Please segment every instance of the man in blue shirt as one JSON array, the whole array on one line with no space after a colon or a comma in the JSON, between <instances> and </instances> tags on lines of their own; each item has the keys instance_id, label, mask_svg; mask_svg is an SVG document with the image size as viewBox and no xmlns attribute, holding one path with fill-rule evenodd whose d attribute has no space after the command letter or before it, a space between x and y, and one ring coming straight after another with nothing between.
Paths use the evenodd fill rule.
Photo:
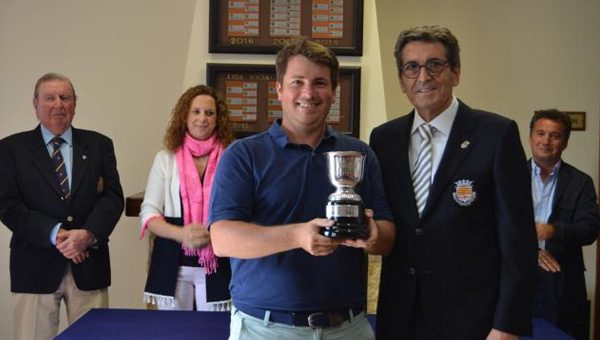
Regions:
<instances>
[{"instance_id":1,"label":"man in blue shirt","mask_svg":"<svg viewBox=\"0 0 600 340\"><path fill-rule=\"evenodd\" d=\"M322 339L374 339L374 335L364 315L364 306L366 289L364 252L375 254L390 253L395 235L395 230L382 185L378 161L367 145L357 139L337 133L326 125L326 118L335 97L339 64L331 49L307 40L299 40L285 46L278 54L276 64L278 98L282 102L283 118L275 122L269 130L232 144L222 156L213 184L210 213L212 244L217 255L231 257L232 267L231 291L233 303L230 339L304 339L316 336ZM328 196L336 189L328 181L327 160L324 154L330 151L359 151L366 154L363 182L354 190L363 198L369 238L365 240L337 240L322 236L319 232L322 228L332 226L333 222L324 217Z\"/></svg>"},{"instance_id":2,"label":"man in blue shirt","mask_svg":"<svg viewBox=\"0 0 600 340\"><path fill-rule=\"evenodd\" d=\"M535 315L543 318L557 326L577 339L589 339L589 306L584 274L585 269L582 252L582 246L592 244L598 235L598 208L594 186L591 177L561 160L562 153L567 147L571 129L571 121L569 116L557 110L542 110L535 113L530 124L530 142L533 158L531 162L532 193L534 206L537 234L540 246L538 251L539 277L535 309Z\"/></svg>"}]
</instances>

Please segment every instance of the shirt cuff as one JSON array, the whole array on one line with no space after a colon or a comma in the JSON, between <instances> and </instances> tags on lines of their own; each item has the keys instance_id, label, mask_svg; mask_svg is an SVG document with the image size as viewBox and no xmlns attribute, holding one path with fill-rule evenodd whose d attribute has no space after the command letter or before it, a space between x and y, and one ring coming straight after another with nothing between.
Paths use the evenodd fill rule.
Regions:
<instances>
[{"instance_id":1,"label":"shirt cuff","mask_svg":"<svg viewBox=\"0 0 600 340\"><path fill-rule=\"evenodd\" d=\"M94 236L94 240L89 246L89 248L96 249L98 249L99 245L98 244L98 239L92 234L93 238Z\"/></svg>"},{"instance_id":2,"label":"shirt cuff","mask_svg":"<svg viewBox=\"0 0 600 340\"><path fill-rule=\"evenodd\" d=\"M143 223L141 230L140 239L142 239L143 238L148 225L152 220L156 219L165 220L164 216L160 215L154 215L150 217Z\"/></svg>"},{"instance_id":3,"label":"shirt cuff","mask_svg":"<svg viewBox=\"0 0 600 340\"><path fill-rule=\"evenodd\" d=\"M59 223L55 225L51 231L50 236L50 241L52 245L56 246L57 242L57 235L59 230L62 225L62 223Z\"/></svg>"}]
</instances>

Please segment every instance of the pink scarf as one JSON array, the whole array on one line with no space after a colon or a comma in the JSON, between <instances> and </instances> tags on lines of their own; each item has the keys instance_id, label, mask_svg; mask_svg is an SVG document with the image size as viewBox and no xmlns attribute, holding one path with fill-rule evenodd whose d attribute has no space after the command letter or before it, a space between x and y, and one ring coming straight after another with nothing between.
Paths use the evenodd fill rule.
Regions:
<instances>
[{"instance_id":1,"label":"pink scarf","mask_svg":"<svg viewBox=\"0 0 600 340\"><path fill-rule=\"evenodd\" d=\"M208 139L203 141L197 140L190 135L186 133L183 145L176 152L176 159L180 180L180 193L182 199L184 226L193 223L201 223L205 225L208 217L208 211L209 201L212 183L217 165L223 150L223 146L215 133ZM218 266L216 256L214 253L211 244L199 249L190 249L182 245L186 256L199 256L199 263L204 267L207 274L215 273ZM204 177L203 185L200 179L193 157L200 157L209 155Z\"/></svg>"}]
</instances>

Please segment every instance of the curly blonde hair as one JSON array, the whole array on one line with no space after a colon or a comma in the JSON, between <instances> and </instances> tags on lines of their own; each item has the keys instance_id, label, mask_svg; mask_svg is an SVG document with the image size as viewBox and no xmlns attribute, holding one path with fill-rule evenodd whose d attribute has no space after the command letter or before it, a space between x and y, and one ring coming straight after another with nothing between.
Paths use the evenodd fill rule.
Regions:
<instances>
[{"instance_id":1,"label":"curly blonde hair","mask_svg":"<svg viewBox=\"0 0 600 340\"><path fill-rule=\"evenodd\" d=\"M234 140L232 129L229 125L229 118L228 109L226 103L216 91L212 87L204 85L198 85L190 88L182 94L172 111L170 121L165 134L164 141L165 147L174 153L183 143L187 130L187 119L193 99L200 95L209 95L215 100L217 111L216 132L219 139L225 148Z\"/></svg>"}]
</instances>

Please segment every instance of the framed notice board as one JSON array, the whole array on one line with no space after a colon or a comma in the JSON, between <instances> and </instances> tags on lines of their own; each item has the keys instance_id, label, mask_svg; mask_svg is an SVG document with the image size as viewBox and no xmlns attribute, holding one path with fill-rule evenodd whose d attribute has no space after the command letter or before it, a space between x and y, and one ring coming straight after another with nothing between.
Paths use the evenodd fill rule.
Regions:
<instances>
[{"instance_id":1,"label":"framed notice board","mask_svg":"<svg viewBox=\"0 0 600 340\"><path fill-rule=\"evenodd\" d=\"M330 48L338 55L358 56L362 55L363 9L363 0L210 0L209 31L209 53L229 53L274 54L291 39L300 36L306 37Z\"/></svg>"},{"instance_id":2,"label":"framed notice board","mask_svg":"<svg viewBox=\"0 0 600 340\"><path fill-rule=\"evenodd\" d=\"M236 137L240 138L267 130L274 121L282 117L282 108L277 96L275 65L234 64L220 64L208 63L206 84L213 87L224 97L229 109L229 116L232 128ZM335 101L332 105L327 120L327 124L338 131L359 138L360 100L360 67L341 67L335 96Z\"/></svg>"}]
</instances>

